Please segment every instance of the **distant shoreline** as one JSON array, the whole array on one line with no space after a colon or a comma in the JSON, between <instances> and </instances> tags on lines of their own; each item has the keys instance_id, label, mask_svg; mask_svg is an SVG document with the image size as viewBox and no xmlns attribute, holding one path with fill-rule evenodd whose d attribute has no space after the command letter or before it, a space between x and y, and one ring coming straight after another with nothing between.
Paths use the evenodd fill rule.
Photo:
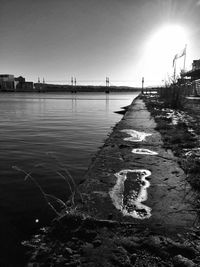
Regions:
<instances>
[{"instance_id":1,"label":"distant shoreline","mask_svg":"<svg viewBox=\"0 0 200 267\"><path fill-rule=\"evenodd\" d=\"M6 92L12 93L25 92L44 93L55 92L53 93L60 92L72 93L83 92L103 92L107 93L114 92L137 92L141 91L141 88L134 87L118 86L108 86L110 87L102 86L83 86L79 85L75 86L69 85L62 85L44 84L35 84L35 88L33 89L28 88L8 89L4 89L0 90L0 93L8 93Z\"/></svg>"}]
</instances>

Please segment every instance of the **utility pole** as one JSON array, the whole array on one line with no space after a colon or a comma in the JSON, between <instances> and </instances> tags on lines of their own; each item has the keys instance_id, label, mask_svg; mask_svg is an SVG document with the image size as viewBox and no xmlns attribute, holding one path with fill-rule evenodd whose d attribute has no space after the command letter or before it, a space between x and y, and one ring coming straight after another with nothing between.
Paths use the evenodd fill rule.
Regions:
<instances>
[{"instance_id":1,"label":"utility pole","mask_svg":"<svg viewBox=\"0 0 200 267\"><path fill-rule=\"evenodd\" d=\"M71 77L71 84L73 87L73 77Z\"/></svg>"},{"instance_id":2,"label":"utility pole","mask_svg":"<svg viewBox=\"0 0 200 267\"><path fill-rule=\"evenodd\" d=\"M40 78L38 76L38 83L40 83Z\"/></svg>"},{"instance_id":3,"label":"utility pole","mask_svg":"<svg viewBox=\"0 0 200 267\"><path fill-rule=\"evenodd\" d=\"M142 95L144 92L144 77L142 77Z\"/></svg>"},{"instance_id":4,"label":"utility pole","mask_svg":"<svg viewBox=\"0 0 200 267\"><path fill-rule=\"evenodd\" d=\"M43 85L45 83L45 79L43 77Z\"/></svg>"},{"instance_id":5,"label":"utility pole","mask_svg":"<svg viewBox=\"0 0 200 267\"><path fill-rule=\"evenodd\" d=\"M74 84L76 87L76 76L74 79Z\"/></svg>"},{"instance_id":6,"label":"utility pole","mask_svg":"<svg viewBox=\"0 0 200 267\"><path fill-rule=\"evenodd\" d=\"M187 44L185 45L184 58L184 64L183 69L185 73L185 69L186 59L186 54Z\"/></svg>"},{"instance_id":7,"label":"utility pole","mask_svg":"<svg viewBox=\"0 0 200 267\"><path fill-rule=\"evenodd\" d=\"M176 62L175 60L174 67L174 82L175 84L176 76Z\"/></svg>"},{"instance_id":8,"label":"utility pole","mask_svg":"<svg viewBox=\"0 0 200 267\"><path fill-rule=\"evenodd\" d=\"M109 87L110 82L109 81L109 77L106 77L106 87Z\"/></svg>"}]
</instances>

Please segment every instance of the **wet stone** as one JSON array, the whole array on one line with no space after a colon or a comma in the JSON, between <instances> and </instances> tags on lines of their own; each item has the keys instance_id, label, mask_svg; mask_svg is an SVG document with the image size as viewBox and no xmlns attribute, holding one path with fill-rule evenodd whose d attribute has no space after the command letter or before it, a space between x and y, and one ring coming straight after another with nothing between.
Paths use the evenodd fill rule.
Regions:
<instances>
[{"instance_id":1,"label":"wet stone","mask_svg":"<svg viewBox=\"0 0 200 267\"><path fill-rule=\"evenodd\" d=\"M123 249L123 247L119 247L117 248L112 250L112 253L110 257L111 258L111 262L115 265L113 266L131 267L132 267L130 260L127 254L126 250Z\"/></svg>"},{"instance_id":2,"label":"wet stone","mask_svg":"<svg viewBox=\"0 0 200 267\"><path fill-rule=\"evenodd\" d=\"M94 247L93 244L89 243L87 243L82 246L82 250L83 254L90 255L90 254Z\"/></svg>"},{"instance_id":3,"label":"wet stone","mask_svg":"<svg viewBox=\"0 0 200 267\"><path fill-rule=\"evenodd\" d=\"M111 212L108 216L108 220L112 220L113 218L113 214Z\"/></svg>"},{"instance_id":4,"label":"wet stone","mask_svg":"<svg viewBox=\"0 0 200 267\"><path fill-rule=\"evenodd\" d=\"M83 229L79 231L78 230L77 234L80 239L88 241L91 241L96 237L97 233L96 231Z\"/></svg>"},{"instance_id":5,"label":"wet stone","mask_svg":"<svg viewBox=\"0 0 200 267\"><path fill-rule=\"evenodd\" d=\"M64 256L68 256L73 254L73 250L70 248L66 247L64 250Z\"/></svg>"},{"instance_id":6,"label":"wet stone","mask_svg":"<svg viewBox=\"0 0 200 267\"><path fill-rule=\"evenodd\" d=\"M97 247L101 246L102 243L101 240L97 239L98 240L94 240L92 243L94 247Z\"/></svg>"},{"instance_id":7,"label":"wet stone","mask_svg":"<svg viewBox=\"0 0 200 267\"><path fill-rule=\"evenodd\" d=\"M80 261L74 261L72 262L66 263L62 266L65 267L63 266L68 267L76 267L80 266Z\"/></svg>"},{"instance_id":8,"label":"wet stone","mask_svg":"<svg viewBox=\"0 0 200 267\"><path fill-rule=\"evenodd\" d=\"M178 255L173 258L174 267L193 267L197 266L193 261L186 258L180 255Z\"/></svg>"},{"instance_id":9,"label":"wet stone","mask_svg":"<svg viewBox=\"0 0 200 267\"><path fill-rule=\"evenodd\" d=\"M135 253L133 253L130 257L131 264L135 264L135 263L137 259L137 254Z\"/></svg>"},{"instance_id":10,"label":"wet stone","mask_svg":"<svg viewBox=\"0 0 200 267\"><path fill-rule=\"evenodd\" d=\"M132 254L132 253L136 253L137 249L141 247L141 244L133 241L128 238L122 238L120 242L119 242L123 248L127 250L128 252Z\"/></svg>"}]
</instances>

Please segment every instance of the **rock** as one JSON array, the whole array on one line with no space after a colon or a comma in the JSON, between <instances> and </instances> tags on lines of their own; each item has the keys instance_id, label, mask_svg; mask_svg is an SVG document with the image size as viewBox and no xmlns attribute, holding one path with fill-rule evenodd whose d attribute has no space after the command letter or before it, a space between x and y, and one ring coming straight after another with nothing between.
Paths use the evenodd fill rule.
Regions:
<instances>
[{"instance_id":1,"label":"rock","mask_svg":"<svg viewBox=\"0 0 200 267\"><path fill-rule=\"evenodd\" d=\"M101 240L97 239L98 240L94 240L92 243L94 247L98 247L102 244Z\"/></svg>"},{"instance_id":2,"label":"rock","mask_svg":"<svg viewBox=\"0 0 200 267\"><path fill-rule=\"evenodd\" d=\"M27 267L39 267L39 264L37 263L28 263Z\"/></svg>"},{"instance_id":3,"label":"rock","mask_svg":"<svg viewBox=\"0 0 200 267\"><path fill-rule=\"evenodd\" d=\"M93 244L90 243L86 243L82 246L82 250L83 254L88 255L90 255L91 252L94 248Z\"/></svg>"},{"instance_id":4,"label":"rock","mask_svg":"<svg viewBox=\"0 0 200 267\"><path fill-rule=\"evenodd\" d=\"M62 266L65 267L63 266L71 267L76 267L80 266L80 261L72 261L74 262L66 263Z\"/></svg>"},{"instance_id":5,"label":"rock","mask_svg":"<svg viewBox=\"0 0 200 267\"><path fill-rule=\"evenodd\" d=\"M159 236L150 236L145 240L144 240L143 244L149 247L154 248L156 249L161 247L161 244L162 242Z\"/></svg>"},{"instance_id":6,"label":"rock","mask_svg":"<svg viewBox=\"0 0 200 267\"><path fill-rule=\"evenodd\" d=\"M131 265L132 263L134 265L137 259L137 255L138 254L134 253L130 256Z\"/></svg>"},{"instance_id":7,"label":"rock","mask_svg":"<svg viewBox=\"0 0 200 267\"><path fill-rule=\"evenodd\" d=\"M198 266L200 266L200 256L199 256L194 259L193 260L194 263Z\"/></svg>"},{"instance_id":8,"label":"rock","mask_svg":"<svg viewBox=\"0 0 200 267\"><path fill-rule=\"evenodd\" d=\"M182 255L184 257L191 259L195 257L196 256L196 252L195 249L187 245L176 242L169 238L168 238L161 236L150 236L146 239L145 239L143 243L143 247L148 249L148 250L153 252L160 256L160 257L165 258L168 256L172 256L171 257L178 255Z\"/></svg>"},{"instance_id":9,"label":"rock","mask_svg":"<svg viewBox=\"0 0 200 267\"><path fill-rule=\"evenodd\" d=\"M108 220L112 220L113 219L113 215L114 214L110 213L108 215Z\"/></svg>"},{"instance_id":10,"label":"rock","mask_svg":"<svg viewBox=\"0 0 200 267\"><path fill-rule=\"evenodd\" d=\"M55 262L55 266L61 267L64 266L65 262L66 264L66 259L61 255L57 255Z\"/></svg>"},{"instance_id":11,"label":"rock","mask_svg":"<svg viewBox=\"0 0 200 267\"><path fill-rule=\"evenodd\" d=\"M174 257L173 260L174 267L195 267L196 265L193 261L180 255L178 255Z\"/></svg>"},{"instance_id":12,"label":"rock","mask_svg":"<svg viewBox=\"0 0 200 267\"><path fill-rule=\"evenodd\" d=\"M70 241L69 240L66 244L66 246L72 249L73 250L77 249L76 248L76 244L74 242Z\"/></svg>"},{"instance_id":13,"label":"rock","mask_svg":"<svg viewBox=\"0 0 200 267\"><path fill-rule=\"evenodd\" d=\"M97 236L97 232L92 230L80 229L82 230L80 230L77 232L76 233L80 239L90 242L91 241Z\"/></svg>"},{"instance_id":14,"label":"rock","mask_svg":"<svg viewBox=\"0 0 200 267\"><path fill-rule=\"evenodd\" d=\"M73 254L73 259L75 260L79 260L81 256L79 255L81 254Z\"/></svg>"},{"instance_id":15,"label":"rock","mask_svg":"<svg viewBox=\"0 0 200 267\"><path fill-rule=\"evenodd\" d=\"M162 238L163 237L155 236L149 236L148 238L144 240L143 244L143 248L148 250L154 253L162 258L168 258L169 256L168 252L166 250L166 246L165 248L164 242Z\"/></svg>"},{"instance_id":16,"label":"rock","mask_svg":"<svg viewBox=\"0 0 200 267\"><path fill-rule=\"evenodd\" d=\"M72 255L73 254L73 250L70 248L66 247L64 250L64 255L67 256Z\"/></svg>"},{"instance_id":17,"label":"rock","mask_svg":"<svg viewBox=\"0 0 200 267\"><path fill-rule=\"evenodd\" d=\"M122 248L124 247L118 247L114 249L113 248L111 255L110 254L110 259L112 263L113 264L115 265L113 266L128 267L132 267L132 265L125 249Z\"/></svg>"},{"instance_id":18,"label":"rock","mask_svg":"<svg viewBox=\"0 0 200 267\"><path fill-rule=\"evenodd\" d=\"M146 238L139 236L132 236L131 235L130 240L134 242L139 243L141 244L144 240Z\"/></svg>"},{"instance_id":19,"label":"rock","mask_svg":"<svg viewBox=\"0 0 200 267\"><path fill-rule=\"evenodd\" d=\"M138 248L140 248L141 244L135 242L127 238L122 238L119 243L120 243L122 247L128 251L130 253L135 253Z\"/></svg>"},{"instance_id":20,"label":"rock","mask_svg":"<svg viewBox=\"0 0 200 267\"><path fill-rule=\"evenodd\" d=\"M181 244L172 240L168 238L166 238L167 244L167 248L168 252L174 256L179 254L187 258L193 259L196 255L196 253L195 249L187 245L183 244Z\"/></svg>"},{"instance_id":21,"label":"rock","mask_svg":"<svg viewBox=\"0 0 200 267\"><path fill-rule=\"evenodd\" d=\"M72 237L72 241L75 242L77 242L79 239L76 237Z\"/></svg>"}]
</instances>

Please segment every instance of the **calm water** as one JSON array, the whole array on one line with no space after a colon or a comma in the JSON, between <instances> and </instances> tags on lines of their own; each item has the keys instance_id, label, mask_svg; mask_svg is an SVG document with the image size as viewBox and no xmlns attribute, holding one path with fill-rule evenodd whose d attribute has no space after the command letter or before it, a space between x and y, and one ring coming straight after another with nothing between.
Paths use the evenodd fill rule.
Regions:
<instances>
[{"instance_id":1,"label":"calm water","mask_svg":"<svg viewBox=\"0 0 200 267\"><path fill-rule=\"evenodd\" d=\"M33 177L42 187L45 192L66 200L70 192L64 180L59 177L58 172L62 172L62 168L67 168L78 183L82 180L92 158L116 123L121 119L121 115L114 113L122 107L130 104L137 94L123 93L112 93L108 95L101 93L97 93L93 94L89 93L79 94L33 94L29 93L5 94L1 93L0 98L0 191L0 208L1 212L0 223L1 239L4 240L0 248L0 266L23 266L16 261L23 258L23 252L18 245L22 239L26 238L38 228L49 223L54 214L47 206L41 194L35 185L30 179L24 180L25 174L18 169L20 169L26 172L31 172Z\"/></svg>"}]
</instances>

